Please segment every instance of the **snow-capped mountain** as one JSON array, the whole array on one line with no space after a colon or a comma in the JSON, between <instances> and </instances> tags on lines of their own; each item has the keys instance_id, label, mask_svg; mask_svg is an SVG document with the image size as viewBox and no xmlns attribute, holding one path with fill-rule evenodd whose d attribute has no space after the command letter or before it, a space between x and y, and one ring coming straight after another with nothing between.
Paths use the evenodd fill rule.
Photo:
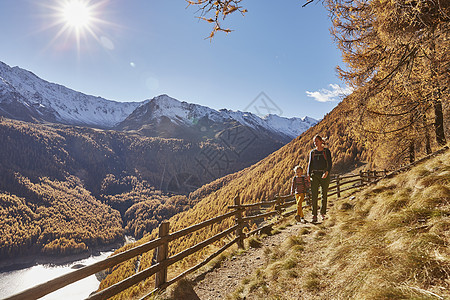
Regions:
<instances>
[{"instance_id":1,"label":"snow-capped mountain","mask_svg":"<svg viewBox=\"0 0 450 300\"><path fill-rule=\"evenodd\" d=\"M317 123L317 120L307 117L301 118L286 118L275 115L268 115L262 118L250 112L233 111L224 109L218 111L204 106L185 102L181 102L166 95L160 95L150 100L139 107L122 122L116 128L126 130L139 130L150 135L160 135L161 131L169 132L167 137L181 137L187 134L185 130L179 130L179 128L196 128L206 135L209 133L215 135L225 128L238 125L246 126L259 132L263 131L271 135L281 136L282 140L289 141L296 137L309 128Z\"/></svg>"},{"instance_id":2,"label":"snow-capped mountain","mask_svg":"<svg viewBox=\"0 0 450 300\"><path fill-rule=\"evenodd\" d=\"M51 83L40 78L31 72L17 67L11 67L0 61L0 116L27 121L49 122L76 125L83 125L101 128L113 128L121 130L138 130L147 135L167 137L187 137L198 136L212 138L224 130L239 125L253 129L257 132L284 143L288 142L318 122L310 117L301 118L286 118L275 115L268 115L262 118L252 113L222 109L218 111L201 105L178 101L166 95L161 95L149 100L138 102L119 102L84 94L55 83Z\"/></svg>"},{"instance_id":3,"label":"snow-capped mountain","mask_svg":"<svg viewBox=\"0 0 450 300\"><path fill-rule=\"evenodd\" d=\"M33 73L18 67L10 67L2 62L0 62L0 115L28 121L34 120L41 121L57 122L66 124L85 125L104 128L110 128L122 121L139 106L143 102L118 102L104 99L100 97L90 96L70 89L60 85L48 82L38 77Z\"/></svg>"},{"instance_id":4,"label":"snow-capped mountain","mask_svg":"<svg viewBox=\"0 0 450 300\"><path fill-rule=\"evenodd\" d=\"M277 115L270 114L264 117L263 119L267 126L272 129L285 134L291 137L291 138L295 138L308 129L318 123L318 120L311 118L306 116L302 118L284 118Z\"/></svg>"}]
</instances>

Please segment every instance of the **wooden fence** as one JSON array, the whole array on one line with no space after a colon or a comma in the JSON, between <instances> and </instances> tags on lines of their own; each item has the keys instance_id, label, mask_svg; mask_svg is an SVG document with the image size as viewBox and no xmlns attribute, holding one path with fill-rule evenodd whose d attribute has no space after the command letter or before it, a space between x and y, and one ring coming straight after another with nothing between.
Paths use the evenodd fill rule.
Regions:
<instances>
[{"instance_id":1,"label":"wooden fence","mask_svg":"<svg viewBox=\"0 0 450 300\"><path fill-rule=\"evenodd\" d=\"M236 243L239 248L244 248L244 239L273 225L262 222L259 227L249 232L243 232L244 227L257 220L278 216L280 220L296 213L296 210L286 211L286 208L296 203L293 195L286 196L276 196L274 200L250 204L241 204L239 196L234 197L234 204L229 206L230 212L189 227L173 233L169 233L169 222L164 222L160 225L158 238L126 251L112 256L104 260L71 272L7 298L8 300L17 299L37 299L70 284L150 251L156 248L156 263L150 267L135 274L105 289L90 295L87 299L107 299L148 278L155 274L155 289L143 298L147 297L157 291L164 289L190 273L200 268L231 246ZM235 224L231 227L181 252L169 257L169 243L201 229L223 221L229 218L234 218ZM340 197L342 192L363 186L386 175L387 171L370 171L352 175L342 176L338 175L331 177L328 196L336 195ZM225 237L232 237L232 239L217 251L195 266L185 271L174 278L167 280L167 270L169 266L206 247L224 238Z\"/></svg>"}]
</instances>

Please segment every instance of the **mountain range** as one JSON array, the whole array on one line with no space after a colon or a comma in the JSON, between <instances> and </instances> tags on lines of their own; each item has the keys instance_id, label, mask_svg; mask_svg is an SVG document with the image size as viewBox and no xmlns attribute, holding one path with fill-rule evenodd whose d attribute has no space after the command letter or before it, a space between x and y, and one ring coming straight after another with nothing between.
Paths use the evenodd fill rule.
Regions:
<instances>
[{"instance_id":1,"label":"mountain range","mask_svg":"<svg viewBox=\"0 0 450 300\"><path fill-rule=\"evenodd\" d=\"M130 131L138 131L146 135L151 136L185 138L188 136L199 136L213 138L229 127L244 126L254 131L266 134L277 140L287 143L318 122L311 117L297 118L286 118L275 115L267 115L262 118L252 113L222 109L218 111L204 106L185 102L181 102L166 95L160 95L144 103L138 107L124 120L115 126L115 129Z\"/></svg>"},{"instance_id":2,"label":"mountain range","mask_svg":"<svg viewBox=\"0 0 450 300\"><path fill-rule=\"evenodd\" d=\"M11 67L0 61L0 115L9 118L32 122L46 122L86 126L104 129L133 130L152 136L175 137L185 138L184 133L196 131L197 135L211 137L229 126L233 127L237 125L244 126L270 135L276 140L286 143L299 135L318 122L314 119L309 117L299 118L286 118L275 115L268 115L262 118L252 113L222 109L218 111L201 105L179 101L166 95L161 95L151 99L138 102L119 102L84 94L58 84L48 82L40 78L31 72L17 67Z\"/></svg>"}]
</instances>

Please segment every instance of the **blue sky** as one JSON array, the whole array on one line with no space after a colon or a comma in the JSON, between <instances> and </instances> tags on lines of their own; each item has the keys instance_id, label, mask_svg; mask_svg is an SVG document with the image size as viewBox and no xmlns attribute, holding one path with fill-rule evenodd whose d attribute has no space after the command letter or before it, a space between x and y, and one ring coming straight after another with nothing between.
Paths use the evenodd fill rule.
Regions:
<instances>
[{"instance_id":1,"label":"blue sky","mask_svg":"<svg viewBox=\"0 0 450 300\"><path fill-rule=\"evenodd\" d=\"M346 89L336 74L335 68L341 61L341 56L329 33L330 22L326 9L319 3L312 3L302 8L305 1L293 0L243 0L241 4L248 10L244 17L238 13L231 15L221 25L234 31L228 34L218 33L213 40L206 39L211 30L211 24L198 20L197 7L187 7L186 0L83 0L90 8L89 32L84 26L80 31L80 38L77 44L75 29L62 31L67 22L60 12L64 3L76 0L0 0L0 60L11 66L17 66L31 71L43 79L63 85L80 92L118 101L141 101L162 94L167 94L179 100L200 104L216 109L246 110L262 115L269 111L287 117L310 117L321 118L335 107L340 99L336 92Z\"/></svg>"}]
</instances>

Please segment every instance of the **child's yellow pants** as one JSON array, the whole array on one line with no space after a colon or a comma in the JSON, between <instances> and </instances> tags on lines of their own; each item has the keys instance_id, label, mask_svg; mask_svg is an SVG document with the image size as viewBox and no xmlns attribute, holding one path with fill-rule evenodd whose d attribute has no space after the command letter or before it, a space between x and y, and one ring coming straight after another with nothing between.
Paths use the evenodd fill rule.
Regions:
<instances>
[{"instance_id":1,"label":"child's yellow pants","mask_svg":"<svg viewBox=\"0 0 450 300\"><path fill-rule=\"evenodd\" d=\"M295 194L297 205L297 215L298 215L302 218L304 217L302 208L302 204L304 200L305 196L305 194L303 193L298 193L300 194Z\"/></svg>"}]
</instances>

